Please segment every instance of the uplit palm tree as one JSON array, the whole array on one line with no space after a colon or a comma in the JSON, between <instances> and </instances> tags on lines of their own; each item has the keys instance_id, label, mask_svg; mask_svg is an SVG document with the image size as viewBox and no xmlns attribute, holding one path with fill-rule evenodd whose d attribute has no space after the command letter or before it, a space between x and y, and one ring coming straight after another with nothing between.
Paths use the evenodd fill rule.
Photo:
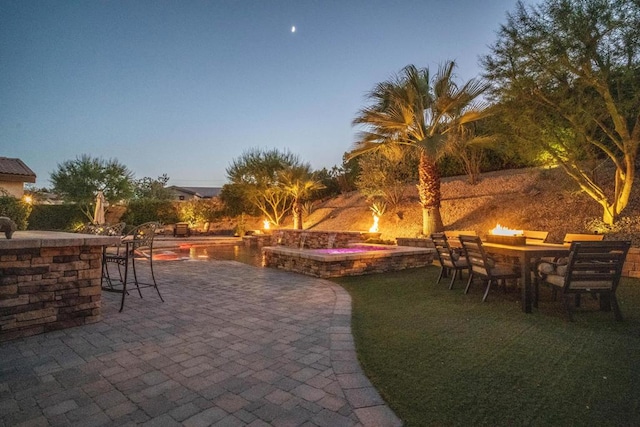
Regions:
<instances>
[{"instance_id":1,"label":"uplit palm tree","mask_svg":"<svg viewBox=\"0 0 640 427\"><path fill-rule=\"evenodd\" d=\"M281 188L292 198L292 213L294 222L293 229L303 229L302 223L303 203L310 198L314 191L325 188L323 184L319 181L314 179L308 167L294 167L281 171L280 176Z\"/></svg>"},{"instance_id":2,"label":"uplit palm tree","mask_svg":"<svg viewBox=\"0 0 640 427\"><path fill-rule=\"evenodd\" d=\"M368 95L373 104L361 110L353 122L354 125L363 125L366 130L360 133L355 150L351 152L352 157L393 145L420 150L418 191L423 212L423 234L427 235L443 229L443 225L440 212L441 196L440 187L440 176L436 162L444 150L448 141L448 134L465 125L483 118L487 110L476 104L476 99L488 89L489 85L473 78L460 87L453 80L453 72L456 62L450 61L440 68L431 81L428 68L419 69L412 65L408 65L394 78L378 84Z\"/></svg>"}]
</instances>

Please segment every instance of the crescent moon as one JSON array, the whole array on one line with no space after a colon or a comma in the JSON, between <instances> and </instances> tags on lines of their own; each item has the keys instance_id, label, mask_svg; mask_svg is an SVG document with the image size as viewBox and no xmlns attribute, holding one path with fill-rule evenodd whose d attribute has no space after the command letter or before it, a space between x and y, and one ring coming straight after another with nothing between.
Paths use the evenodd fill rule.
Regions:
<instances>
[{"instance_id":1,"label":"crescent moon","mask_svg":"<svg viewBox=\"0 0 640 427\"><path fill-rule=\"evenodd\" d=\"M291 28L291 33L295 33L296 32L296 28L297 27L293 26Z\"/></svg>"}]
</instances>

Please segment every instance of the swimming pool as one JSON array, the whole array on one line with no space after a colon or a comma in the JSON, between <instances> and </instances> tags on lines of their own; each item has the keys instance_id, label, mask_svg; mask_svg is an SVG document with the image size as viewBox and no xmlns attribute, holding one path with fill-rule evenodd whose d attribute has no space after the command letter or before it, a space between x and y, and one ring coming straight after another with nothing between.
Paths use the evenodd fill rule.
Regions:
<instances>
[{"instance_id":1,"label":"swimming pool","mask_svg":"<svg viewBox=\"0 0 640 427\"><path fill-rule=\"evenodd\" d=\"M262 266L262 255L260 248L248 247L242 244L193 245L187 244L177 248L162 248L154 249L153 256L154 261L201 261L230 260L240 262L258 267Z\"/></svg>"}]
</instances>

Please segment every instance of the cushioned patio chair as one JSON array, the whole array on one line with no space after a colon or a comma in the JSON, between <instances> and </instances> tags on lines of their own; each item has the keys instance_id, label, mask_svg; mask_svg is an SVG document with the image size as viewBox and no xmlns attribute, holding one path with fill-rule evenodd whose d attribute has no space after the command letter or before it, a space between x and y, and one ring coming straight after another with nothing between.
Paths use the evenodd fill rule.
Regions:
<instances>
[{"instance_id":1,"label":"cushioned patio chair","mask_svg":"<svg viewBox=\"0 0 640 427\"><path fill-rule=\"evenodd\" d=\"M474 277L480 277L482 281L487 284L482 301L486 301L492 283L502 282L506 290L506 279L518 279L520 276L519 266L508 263L500 263L489 257L483 247L481 239L477 236L460 235L460 240L465 253L470 270L469 278L465 290L465 294L468 293L469 289Z\"/></svg>"},{"instance_id":2,"label":"cushioned patio chair","mask_svg":"<svg viewBox=\"0 0 640 427\"><path fill-rule=\"evenodd\" d=\"M477 232L470 230L448 230L443 232L446 236L451 247L455 249L462 248L459 240L460 235L477 236Z\"/></svg>"},{"instance_id":3,"label":"cushioned patio chair","mask_svg":"<svg viewBox=\"0 0 640 427\"><path fill-rule=\"evenodd\" d=\"M563 239L563 244L568 245L575 241L601 241L605 238L603 234L579 234L567 233Z\"/></svg>"},{"instance_id":4,"label":"cushioned patio chair","mask_svg":"<svg viewBox=\"0 0 640 427\"><path fill-rule=\"evenodd\" d=\"M623 265L631 243L627 241L575 241L571 244L569 257L553 264L554 268L538 269L539 281L552 287L552 289L561 293L563 304L569 320L573 320L569 295L575 295L575 306L580 308L580 295L587 293L600 298L600 310L607 311L613 309L616 320L621 321L622 317L615 293L621 277ZM536 299L539 293L535 291Z\"/></svg>"},{"instance_id":5,"label":"cushioned patio chair","mask_svg":"<svg viewBox=\"0 0 640 427\"><path fill-rule=\"evenodd\" d=\"M460 272L460 279L462 276L462 271L470 269L466 258L459 250L452 249L445 234L446 233L434 233L430 235L436 250L436 254L440 264L441 268L436 285L440 282L442 277L452 272L452 277L449 285L449 289L452 289L455 280Z\"/></svg>"}]
</instances>

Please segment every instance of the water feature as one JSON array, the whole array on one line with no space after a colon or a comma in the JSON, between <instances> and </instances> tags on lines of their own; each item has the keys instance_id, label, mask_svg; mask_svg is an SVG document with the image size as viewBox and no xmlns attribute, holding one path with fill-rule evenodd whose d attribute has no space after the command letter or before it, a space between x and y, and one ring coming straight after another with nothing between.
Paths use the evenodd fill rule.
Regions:
<instances>
[{"instance_id":1,"label":"water feature","mask_svg":"<svg viewBox=\"0 0 640 427\"><path fill-rule=\"evenodd\" d=\"M394 250L395 248L391 246L382 246L360 245L355 245L345 248L334 248L318 249L308 250L314 253L321 254L337 255L342 254L353 254L370 252Z\"/></svg>"},{"instance_id":2,"label":"water feature","mask_svg":"<svg viewBox=\"0 0 640 427\"><path fill-rule=\"evenodd\" d=\"M307 237L307 233L301 233L300 238L299 247L300 249L304 249L305 247L305 242Z\"/></svg>"},{"instance_id":3,"label":"water feature","mask_svg":"<svg viewBox=\"0 0 640 427\"><path fill-rule=\"evenodd\" d=\"M327 238L327 247L328 249L332 249L334 247L337 234L335 233L330 233Z\"/></svg>"}]
</instances>

